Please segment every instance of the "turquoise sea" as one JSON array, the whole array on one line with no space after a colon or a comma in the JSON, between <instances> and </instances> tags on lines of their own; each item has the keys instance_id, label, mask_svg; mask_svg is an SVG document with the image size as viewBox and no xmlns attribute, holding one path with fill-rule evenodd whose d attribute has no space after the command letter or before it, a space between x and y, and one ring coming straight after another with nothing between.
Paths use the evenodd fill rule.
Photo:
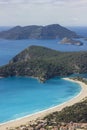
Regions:
<instances>
[{"instance_id":1,"label":"turquoise sea","mask_svg":"<svg viewBox=\"0 0 87 130\"><path fill-rule=\"evenodd\" d=\"M53 78L47 81L43 84L38 81L37 79L26 77L9 77L7 78L1 78L0 81L0 123L6 122L12 120L31 114L50 108L65 102L65 101L69 100L75 96L81 91L81 87L78 84L63 80L63 79L56 77L57 78ZM38 45L47 47L53 49L63 51L74 51L87 50L87 44L85 40L84 39L80 39L84 42L84 45L83 46L65 45L61 45L59 42L59 40L15 40L17 41L11 40L2 40L1 38L0 43L0 66L7 64L11 58L20 52L27 47L31 45Z\"/></svg>"},{"instance_id":2,"label":"turquoise sea","mask_svg":"<svg viewBox=\"0 0 87 130\"><path fill-rule=\"evenodd\" d=\"M45 83L44 84L39 82L37 79L25 77L10 77L8 78L4 78L0 79L0 123L1 123L16 119L24 116L38 112L63 103L64 102L72 98L78 94L81 90L81 88L78 84L74 83L58 78L57 77L49 80Z\"/></svg>"}]
</instances>

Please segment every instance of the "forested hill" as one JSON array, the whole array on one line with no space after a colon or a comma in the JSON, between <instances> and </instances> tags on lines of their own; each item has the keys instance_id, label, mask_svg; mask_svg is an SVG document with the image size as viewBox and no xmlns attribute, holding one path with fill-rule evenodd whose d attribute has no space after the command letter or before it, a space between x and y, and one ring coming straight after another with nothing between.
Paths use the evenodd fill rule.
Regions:
<instances>
[{"instance_id":1,"label":"forested hill","mask_svg":"<svg viewBox=\"0 0 87 130\"><path fill-rule=\"evenodd\" d=\"M5 39L12 39L16 40L19 39L17 40L26 39L56 39L60 38L61 39L65 37L70 38L77 38L79 37L75 32L71 31L68 29L64 27L59 25L60 24L51 24L53 25L41 26L34 25L30 26L26 26L22 27L21 26L17 26L7 31L0 32L0 38Z\"/></svg>"},{"instance_id":2,"label":"forested hill","mask_svg":"<svg viewBox=\"0 0 87 130\"><path fill-rule=\"evenodd\" d=\"M6 77L9 76L30 76L37 77L42 81L44 81L52 77L57 76L66 76L71 74L80 73L87 73L87 52L60 52L43 47L37 46L31 46L23 51L19 54L14 57L7 65L0 67L0 76Z\"/></svg>"}]
</instances>

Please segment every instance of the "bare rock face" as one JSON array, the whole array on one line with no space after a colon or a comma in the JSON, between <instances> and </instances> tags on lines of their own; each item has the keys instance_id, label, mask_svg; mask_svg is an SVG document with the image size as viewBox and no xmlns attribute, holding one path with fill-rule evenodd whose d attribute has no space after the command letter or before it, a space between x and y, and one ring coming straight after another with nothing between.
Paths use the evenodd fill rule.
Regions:
<instances>
[{"instance_id":1,"label":"bare rock face","mask_svg":"<svg viewBox=\"0 0 87 130\"><path fill-rule=\"evenodd\" d=\"M71 38L64 37L60 42L62 44L70 44L80 46L84 44L80 41L76 40L74 40Z\"/></svg>"}]
</instances>

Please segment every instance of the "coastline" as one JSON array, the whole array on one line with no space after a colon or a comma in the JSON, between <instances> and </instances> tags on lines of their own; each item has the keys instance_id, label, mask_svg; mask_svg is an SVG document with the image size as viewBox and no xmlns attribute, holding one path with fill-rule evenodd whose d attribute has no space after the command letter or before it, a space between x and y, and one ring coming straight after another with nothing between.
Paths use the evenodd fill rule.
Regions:
<instances>
[{"instance_id":1,"label":"coastline","mask_svg":"<svg viewBox=\"0 0 87 130\"><path fill-rule=\"evenodd\" d=\"M12 128L13 126L13 128L21 125L26 124L30 121L32 121L38 118L42 118L51 113L56 111L60 111L64 108L68 106L70 106L78 102L79 102L87 96L87 85L84 83L80 81L74 80L67 78L62 78L65 80L73 82L80 84L80 85L82 89L80 93L79 94L68 101L65 102L57 106L47 109L31 115L26 116L22 118L16 119L18 120L14 120L4 123L0 124L0 130L6 130L6 128Z\"/></svg>"}]
</instances>

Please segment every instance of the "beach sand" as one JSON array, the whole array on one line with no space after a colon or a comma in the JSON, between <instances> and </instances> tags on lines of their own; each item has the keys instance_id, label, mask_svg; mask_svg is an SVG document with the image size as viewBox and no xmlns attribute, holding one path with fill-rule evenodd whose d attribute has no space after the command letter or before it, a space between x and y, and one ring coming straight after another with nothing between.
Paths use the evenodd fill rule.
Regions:
<instances>
[{"instance_id":1,"label":"beach sand","mask_svg":"<svg viewBox=\"0 0 87 130\"><path fill-rule=\"evenodd\" d=\"M68 78L64 78L62 79L66 80L80 84L80 85L82 89L80 93L75 97L68 101L62 104L52 108L39 112L35 114L24 117L13 121L10 121L6 123L0 124L0 130L7 130L7 128L13 128L18 126L27 124L29 121L33 121L38 118L42 118L47 115L51 113L56 111L60 111L65 107L70 106L78 102L79 102L86 97L87 97L87 85L82 82L74 80Z\"/></svg>"}]
</instances>

